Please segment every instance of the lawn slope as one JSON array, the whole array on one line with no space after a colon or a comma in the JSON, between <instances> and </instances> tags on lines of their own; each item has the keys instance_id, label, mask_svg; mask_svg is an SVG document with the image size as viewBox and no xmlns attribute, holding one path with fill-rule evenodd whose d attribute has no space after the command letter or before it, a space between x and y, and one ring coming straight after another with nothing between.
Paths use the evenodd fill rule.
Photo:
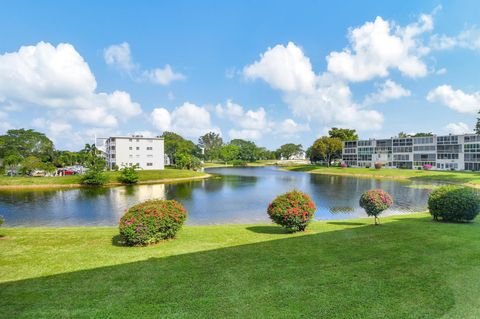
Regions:
<instances>
[{"instance_id":1,"label":"lawn slope","mask_svg":"<svg viewBox=\"0 0 480 319\"><path fill-rule=\"evenodd\" d=\"M5 228L0 231L5 236L0 241L0 307L4 318L93 318L160 318L296 318L480 318L480 223L464 224L435 223L425 214L384 218L382 226L373 226L370 219L313 223L308 232L301 234L285 234L280 227L271 225L193 226L184 228L175 240L148 247L127 248L120 245L116 228Z\"/></svg>"}]
</instances>

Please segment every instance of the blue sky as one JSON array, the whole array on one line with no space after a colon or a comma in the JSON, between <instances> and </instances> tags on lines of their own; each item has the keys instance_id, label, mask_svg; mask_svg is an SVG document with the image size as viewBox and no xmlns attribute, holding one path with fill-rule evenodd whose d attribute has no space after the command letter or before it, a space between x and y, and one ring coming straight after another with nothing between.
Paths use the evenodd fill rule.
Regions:
<instances>
[{"instance_id":1,"label":"blue sky","mask_svg":"<svg viewBox=\"0 0 480 319\"><path fill-rule=\"evenodd\" d=\"M31 128L44 132L54 140L58 148L78 149L95 136L138 133L158 135L165 130L175 131L196 142L199 135L211 130L221 132L224 139L243 138L254 140L257 144L273 148L288 142L301 143L306 147L333 126L357 129L361 137L390 137L401 131L409 132L430 131L438 134L467 132L473 129L477 112L480 108L480 85L478 81L480 42L479 16L480 4L476 1L396 1L345 1L338 3L323 1L248 1L106 2L83 1L64 3L49 1L13 1L3 3L0 14L0 129Z\"/></svg>"}]
</instances>

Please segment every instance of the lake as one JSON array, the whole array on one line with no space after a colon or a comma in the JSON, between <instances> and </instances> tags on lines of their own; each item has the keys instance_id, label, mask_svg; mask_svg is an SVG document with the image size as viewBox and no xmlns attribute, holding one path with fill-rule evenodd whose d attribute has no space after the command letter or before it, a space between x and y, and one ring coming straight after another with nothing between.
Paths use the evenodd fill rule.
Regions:
<instances>
[{"instance_id":1,"label":"lake","mask_svg":"<svg viewBox=\"0 0 480 319\"><path fill-rule=\"evenodd\" d=\"M209 179L170 184L141 185L98 188L86 188L43 190L0 190L0 215L5 216L5 226L83 226L116 225L127 207L150 198L175 199L182 203L189 212L187 224L192 225L247 223L260 223L269 221L266 211L267 206L275 196L295 188L309 194L317 204L316 220L357 218L367 216L357 203L361 193L370 189L381 188L393 195L395 204L386 214L401 214L421 211L425 211L429 190L414 182L371 179L340 176L319 175L302 172L283 171L273 167L251 167L247 168L212 168L205 171L217 175Z\"/></svg>"}]
</instances>

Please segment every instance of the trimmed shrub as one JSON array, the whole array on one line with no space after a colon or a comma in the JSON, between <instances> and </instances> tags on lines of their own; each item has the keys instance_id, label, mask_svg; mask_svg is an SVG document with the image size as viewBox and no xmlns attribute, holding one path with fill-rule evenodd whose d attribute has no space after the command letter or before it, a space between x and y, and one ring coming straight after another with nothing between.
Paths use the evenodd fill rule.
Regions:
<instances>
[{"instance_id":1,"label":"trimmed shrub","mask_svg":"<svg viewBox=\"0 0 480 319\"><path fill-rule=\"evenodd\" d=\"M247 162L243 160L237 160L239 159L231 161L231 165L236 166L244 167L247 166Z\"/></svg>"},{"instance_id":2,"label":"trimmed shrub","mask_svg":"<svg viewBox=\"0 0 480 319\"><path fill-rule=\"evenodd\" d=\"M379 220L378 216L385 210L393 205L393 198L389 193L384 191L380 189L370 190L365 192L361 195L359 203L360 207L364 208L368 216L374 216L375 225L379 225Z\"/></svg>"},{"instance_id":3,"label":"trimmed shrub","mask_svg":"<svg viewBox=\"0 0 480 319\"><path fill-rule=\"evenodd\" d=\"M90 169L84 173L81 177L81 183L85 185L96 186L100 186L104 185L107 181L107 177L103 171L104 170Z\"/></svg>"},{"instance_id":4,"label":"trimmed shrub","mask_svg":"<svg viewBox=\"0 0 480 319\"><path fill-rule=\"evenodd\" d=\"M2 217L0 214L0 226L3 225L4 221L3 215Z\"/></svg>"},{"instance_id":5,"label":"trimmed shrub","mask_svg":"<svg viewBox=\"0 0 480 319\"><path fill-rule=\"evenodd\" d=\"M452 185L447 185L434 189L430 194L428 200L428 207L431 215L433 216L434 220L438 220L458 222L463 222L472 221L478 214L480 210L480 197L477 192L470 188Z\"/></svg>"},{"instance_id":6,"label":"trimmed shrub","mask_svg":"<svg viewBox=\"0 0 480 319\"><path fill-rule=\"evenodd\" d=\"M135 246L146 245L156 243L164 239L174 238L177 232L182 226L187 217L187 212L181 204L174 200L149 200L136 205L130 208L121 219L119 225L120 235L125 244L131 246Z\"/></svg>"},{"instance_id":7,"label":"trimmed shrub","mask_svg":"<svg viewBox=\"0 0 480 319\"><path fill-rule=\"evenodd\" d=\"M428 170L432 169L433 166L430 164L424 164L423 167L424 170Z\"/></svg>"},{"instance_id":8,"label":"trimmed shrub","mask_svg":"<svg viewBox=\"0 0 480 319\"><path fill-rule=\"evenodd\" d=\"M377 162L375 163L374 164L375 169L381 169L383 165L382 163Z\"/></svg>"},{"instance_id":9,"label":"trimmed shrub","mask_svg":"<svg viewBox=\"0 0 480 319\"><path fill-rule=\"evenodd\" d=\"M304 231L305 229L313 218L316 209L315 204L308 195L296 190L293 190L277 197L269 205L267 211L272 221L282 226L291 232Z\"/></svg>"},{"instance_id":10,"label":"trimmed shrub","mask_svg":"<svg viewBox=\"0 0 480 319\"><path fill-rule=\"evenodd\" d=\"M120 174L118 178L119 181L124 184L135 184L137 183L139 178L138 174L136 170L137 166L132 166L130 167L124 167L120 170Z\"/></svg>"},{"instance_id":11,"label":"trimmed shrub","mask_svg":"<svg viewBox=\"0 0 480 319\"><path fill-rule=\"evenodd\" d=\"M345 163L341 163L340 167L345 168L349 166Z\"/></svg>"}]
</instances>

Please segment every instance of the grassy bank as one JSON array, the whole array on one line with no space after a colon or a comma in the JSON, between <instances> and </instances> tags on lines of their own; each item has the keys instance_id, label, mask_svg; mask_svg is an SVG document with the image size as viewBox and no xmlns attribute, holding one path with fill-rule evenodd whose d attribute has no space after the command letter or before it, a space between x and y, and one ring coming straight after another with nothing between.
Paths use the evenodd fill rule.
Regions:
<instances>
[{"instance_id":1,"label":"grassy bank","mask_svg":"<svg viewBox=\"0 0 480 319\"><path fill-rule=\"evenodd\" d=\"M298 171L309 172L317 174L338 175L344 175L362 177L384 178L397 179L403 179L423 181L440 181L465 184L471 186L476 186L480 187L480 173L476 172L443 171L407 170L409 169L387 169L383 168L379 170L372 168L355 168L327 167L311 165L299 165L301 166L287 167L283 169L294 171Z\"/></svg>"},{"instance_id":2,"label":"grassy bank","mask_svg":"<svg viewBox=\"0 0 480 319\"><path fill-rule=\"evenodd\" d=\"M281 228L271 225L241 225L185 227L174 240L147 247L128 248L118 245L117 228L5 228L0 230L4 237L0 241L0 307L4 318L107 318L215 318L226 317L249 318L320 318L476 318L480 317L480 239L480 223L464 224L435 223L425 214L384 218L381 226L373 226L371 219L313 223L307 233L293 235L284 233Z\"/></svg>"},{"instance_id":3,"label":"grassy bank","mask_svg":"<svg viewBox=\"0 0 480 319\"><path fill-rule=\"evenodd\" d=\"M53 186L58 185L76 185L80 184L80 175L73 175L71 176L49 177L16 177L0 176L0 186L12 186L35 185L49 185ZM145 182L168 180L192 178L198 178L206 175L205 173L185 170L167 168L163 170L139 170L138 173L140 183ZM119 172L110 171L105 173L108 178L108 183L118 183Z\"/></svg>"}]
</instances>

